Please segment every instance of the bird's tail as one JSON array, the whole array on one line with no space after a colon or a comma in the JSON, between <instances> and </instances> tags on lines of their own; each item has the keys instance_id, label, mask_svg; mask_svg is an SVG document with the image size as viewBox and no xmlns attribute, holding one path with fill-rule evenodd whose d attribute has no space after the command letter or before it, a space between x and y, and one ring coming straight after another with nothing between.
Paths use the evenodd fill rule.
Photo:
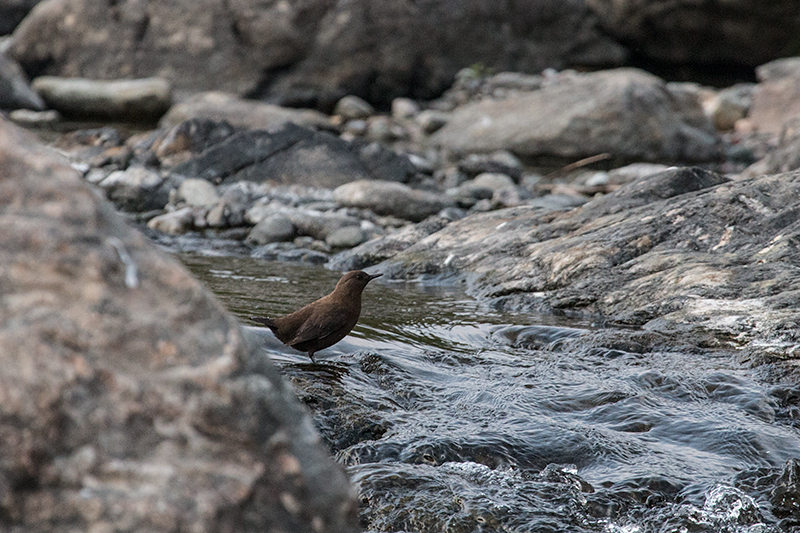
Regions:
<instances>
[{"instance_id":1,"label":"bird's tail","mask_svg":"<svg viewBox=\"0 0 800 533\"><path fill-rule=\"evenodd\" d=\"M267 317L263 317L251 316L250 320L270 328L274 332L277 327L273 320Z\"/></svg>"}]
</instances>

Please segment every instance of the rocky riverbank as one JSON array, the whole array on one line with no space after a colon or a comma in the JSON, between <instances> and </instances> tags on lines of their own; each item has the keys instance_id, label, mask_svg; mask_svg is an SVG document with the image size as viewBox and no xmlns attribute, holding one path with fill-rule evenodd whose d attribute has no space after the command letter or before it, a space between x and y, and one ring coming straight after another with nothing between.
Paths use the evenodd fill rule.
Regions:
<instances>
[{"instance_id":1,"label":"rocky riverbank","mask_svg":"<svg viewBox=\"0 0 800 533\"><path fill-rule=\"evenodd\" d=\"M564 72L487 74L466 68L440 99L425 103L398 97L385 114L353 95L339 100L331 117L315 111L283 108L213 92L175 104L156 129L130 134L109 127L63 134L54 142L83 174L156 241L178 250L200 250L319 264L342 270L375 266L395 277L466 283L470 293L499 307L596 316L670 335L694 335L700 345L732 345L757 358L793 358L797 345L791 296L797 291L795 277L796 176L793 171L794 122L774 109L794 106L792 83L800 77L797 60L771 62L759 69L760 83L715 90L696 85L669 83L635 68L588 73Z\"/></svg>"}]
</instances>

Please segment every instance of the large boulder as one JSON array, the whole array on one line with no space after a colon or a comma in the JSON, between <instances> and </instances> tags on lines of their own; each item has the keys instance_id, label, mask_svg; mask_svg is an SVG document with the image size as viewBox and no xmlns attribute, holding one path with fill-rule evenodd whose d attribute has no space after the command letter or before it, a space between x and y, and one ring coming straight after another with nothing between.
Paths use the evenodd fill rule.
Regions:
<instances>
[{"instance_id":1,"label":"large boulder","mask_svg":"<svg viewBox=\"0 0 800 533\"><path fill-rule=\"evenodd\" d=\"M187 161L172 169L174 173L190 177L199 177L215 182L229 182L244 180L259 182L266 181L283 184L296 184L330 188L359 179L380 179L398 181L404 181L414 174L414 167L407 158L376 145L349 143L329 133L316 131L293 124L289 123L274 131L250 130L236 133Z\"/></svg>"},{"instance_id":2,"label":"large boulder","mask_svg":"<svg viewBox=\"0 0 800 533\"><path fill-rule=\"evenodd\" d=\"M673 168L637 180L612 193L568 212L546 213L531 207L517 207L464 217L393 255L377 268L396 277L414 278L423 274L465 279L472 294L504 308L568 311L639 326L677 336L691 331L715 346L725 341L750 348L759 355L791 356L800 338L796 325L800 319L797 303L800 287L797 213L800 208L800 172L733 181L700 169ZM379 241L368 242L349 252L348 263L366 267ZM362 261L355 255L363 251Z\"/></svg>"},{"instance_id":3,"label":"large boulder","mask_svg":"<svg viewBox=\"0 0 800 533\"><path fill-rule=\"evenodd\" d=\"M0 237L2 282L0 286L0 508L4 530L55 532L88 531L288 531L327 532L357 530L356 504L342 469L330 460L307 415L257 343L217 301L177 263L128 226L81 179L65 160L6 122L0 121Z\"/></svg>"},{"instance_id":4,"label":"large boulder","mask_svg":"<svg viewBox=\"0 0 800 533\"><path fill-rule=\"evenodd\" d=\"M705 116L699 102L687 96L672 93L661 79L636 69L616 69L588 74L564 75L541 89L500 100L489 100L465 105L456 109L447 124L431 137L432 142L459 153L507 150L524 158L574 160L605 153L621 160L678 161L710 161L720 156L720 139L709 119Z\"/></svg>"},{"instance_id":5,"label":"large boulder","mask_svg":"<svg viewBox=\"0 0 800 533\"><path fill-rule=\"evenodd\" d=\"M654 0L586 0L587 7L600 19L602 27L610 34L642 55L654 60L672 64L741 65L752 67L795 51L795 37L800 28L800 0L777 0L766 2L747 0L728 0L721 2Z\"/></svg>"},{"instance_id":6,"label":"large boulder","mask_svg":"<svg viewBox=\"0 0 800 533\"><path fill-rule=\"evenodd\" d=\"M421 3L398 0L337 2L330 0L309 0L278 2L210 0L195 2L187 0L99 2L91 0L52 0L39 5L14 32L13 53L30 73L103 78L166 76L179 91L222 90L239 95L269 96L296 104L314 104L330 110L343 95L354 94L387 106L396 95L432 98L448 86L457 70L477 63L498 70L538 71L547 67L562 68L572 65L620 65L625 58L624 49L597 29L594 16L586 8L582 0L499 3L480 0L429 0Z\"/></svg>"}]
</instances>

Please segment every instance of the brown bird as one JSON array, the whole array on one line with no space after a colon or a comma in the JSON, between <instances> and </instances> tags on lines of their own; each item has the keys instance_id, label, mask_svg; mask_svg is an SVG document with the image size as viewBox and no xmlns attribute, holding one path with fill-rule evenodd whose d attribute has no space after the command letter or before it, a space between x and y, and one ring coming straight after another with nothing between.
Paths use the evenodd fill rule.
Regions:
<instances>
[{"instance_id":1,"label":"brown bird","mask_svg":"<svg viewBox=\"0 0 800 533\"><path fill-rule=\"evenodd\" d=\"M265 317L251 317L251 320L269 327L281 342L299 351L306 352L314 363L314 353L340 341L351 331L358 321L361 310L361 295L368 282L383 274L370 275L362 271L350 271L339 280L333 292L284 317L272 319Z\"/></svg>"}]
</instances>

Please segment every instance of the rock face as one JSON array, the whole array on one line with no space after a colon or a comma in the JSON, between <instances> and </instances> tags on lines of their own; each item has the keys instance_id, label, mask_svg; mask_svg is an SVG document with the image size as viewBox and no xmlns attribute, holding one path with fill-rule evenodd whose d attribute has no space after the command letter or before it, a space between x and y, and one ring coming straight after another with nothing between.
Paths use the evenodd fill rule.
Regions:
<instances>
[{"instance_id":1,"label":"rock face","mask_svg":"<svg viewBox=\"0 0 800 533\"><path fill-rule=\"evenodd\" d=\"M395 277L415 277L425 273L466 278L472 293L501 307L548 310L567 309L664 332L696 327L712 332L710 343L735 338L738 345L752 341L761 353L790 351L798 341L796 299L800 289L797 212L800 206L800 172L731 182L710 172L689 168L674 168L640 179L572 211L544 213L530 207L516 207L468 217L453 222L385 261L379 268ZM370 241L348 252L347 264L365 267L377 249L385 255L384 239Z\"/></svg>"},{"instance_id":2,"label":"rock face","mask_svg":"<svg viewBox=\"0 0 800 533\"><path fill-rule=\"evenodd\" d=\"M403 181L413 174L414 168L408 159L376 145L366 145L361 149L328 133L318 132L289 123L274 132L262 130L245 131L231 136L181 165L173 169L174 173L226 183L244 179L258 182L269 180L279 183L309 185L330 188L359 179L383 179Z\"/></svg>"},{"instance_id":3,"label":"rock face","mask_svg":"<svg viewBox=\"0 0 800 533\"><path fill-rule=\"evenodd\" d=\"M573 160L605 153L624 160L675 161L708 161L719 157L719 137L698 102L671 93L659 78L635 69L619 69L594 73L565 76L539 90L497 101L484 101L456 108L447 124L432 136L432 142L457 152L488 152L507 149L518 156L534 159L560 159Z\"/></svg>"},{"instance_id":4,"label":"rock face","mask_svg":"<svg viewBox=\"0 0 800 533\"><path fill-rule=\"evenodd\" d=\"M0 210L3 282L0 291L0 436L0 513L5 530L47 532L108 531L121 527L131 531L357 531L355 503L343 472L327 456L305 413L257 344L201 285L113 214L111 207L80 181L76 172L54 153L38 147L37 142L6 122L0 122Z\"/></svg>"},{"instance_id":5,"label":"rock face","mask_svg":"<svg viewBox=\"0 0 800 533\"><path fill-rule=\"evenodd\" d=\"M396 95L431 98L447 86L458 69L478 63L497 70L538 71L546 67L561 68L572 65L620 65L626 55L623 48L598 31L582 0L555 2L547 0L508 4L471 0L441 0L411 3L401 0L338 2L323 0L266 3L254 0L192 2L185 0L104 3L90 0L56 0L38 6L14 33L13 54L30 73L101 79L158 76L166 76L178 90L222 90L239 95L272 96L284 102L311 104L330 109L345 94L355 94L373 102L389 104Z\"/></svg>"},{"instance_id":6,"label":"rock face","mask_svg":"<svg viewBox=\"0 0 800 533\"><path fill-rule=\"evenodd\" d=\"M638 53L660 61L671 63L718 64L725 62L754 67L769 60L792 53L791 44L800 27L800 3L796 0L778 0L767 3L754 2L749 0L729 0L725 2L674 2L670 0L587 0L586 5L600 18L602 27L611 35L635 49Z\"/></svg>"}]
</instances>

